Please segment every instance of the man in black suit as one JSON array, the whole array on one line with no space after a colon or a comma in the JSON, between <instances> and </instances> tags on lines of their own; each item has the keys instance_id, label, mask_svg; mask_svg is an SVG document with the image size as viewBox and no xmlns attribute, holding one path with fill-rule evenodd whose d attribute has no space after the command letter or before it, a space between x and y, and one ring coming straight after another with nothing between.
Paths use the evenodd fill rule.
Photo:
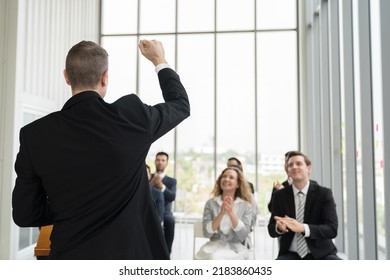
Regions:
<instances>
[{"instance_id":1,"label":"man in black suit","mask_svg":"<svg viewBox=\"0 0 390 280\"><path fill-rule=\"evenodd\" d=\"M140 40L139 46L141 53L156 66L161 89L165 102L152 106L145 104L134 94L127 95L110 104L103 100L107 90L108 78L108 53L96 43L85 41L80 42L71 48L66 59L65 80L72 88L72 97L67 101L62 110L48 115L22 128L20 132L20 149L15 162L17 177L12 199L13 217L16 224L22 227L35 227L54 224L51 236L50 259L170 259L161 228L150 193L146 171L145 159L152 143L175 127L191 113L187 94L176 72L170 68L166 61L163 46L159 41Z\"/></svg>"},{"instance_id":2,"label":"man in black suit","mask_svg":"<svg viewBox=\"0 0 390 280\"><path fill-rule=\"evenodd\" d=\"M329 260L335 260L340 259L337 255L337 250L332 240L337 236L338 221L335 204L331 190L309 180L309 175L312 169L310 159L298 150L290 153L287 165L288 176L292 179L292 184L288 185L274 193L272 209L272 214L268 226L268 230L271 237L280 237L280 244L279 253L277 259L282 260L318 259ZM300 205L302 205L303 210L300 215Z\"/></svg>"},{"instance_id":3,"label":"man in black suit","mask_svg":"<svg viewBox=\"0 0 390 280\"><path fill-rule=\"evenodd\" d=\"M163 226L164 214L165 209L164 200L164 196L162 192L158 189L151 185L154 183L151 180L152 175L151 172L150 167L147 165L146 164L148 179L149 181L152 198L154 202L156 208L156 212L159 218L161 225L162 226Z\"/></svg>"},{"instance_id":4,"label":"man in black suit","mask_svg":"<svg viewBox=\"0 0 390 280\"><path fill-rule=\"evenodd\" d=\"M169 253L171 253L172 246L174 238L175 226L175 220L172 211L172 203L175 199L176 195L176 191L177 179L170 177L165 174L165 170L168 164L169 156L166 152L158 152L155 158L155 162L156 172L152 176L151 185L156 188L163 192L164 198L165 209L164 214L163 224L164 234Z\"/></svg>"}]
</instances>

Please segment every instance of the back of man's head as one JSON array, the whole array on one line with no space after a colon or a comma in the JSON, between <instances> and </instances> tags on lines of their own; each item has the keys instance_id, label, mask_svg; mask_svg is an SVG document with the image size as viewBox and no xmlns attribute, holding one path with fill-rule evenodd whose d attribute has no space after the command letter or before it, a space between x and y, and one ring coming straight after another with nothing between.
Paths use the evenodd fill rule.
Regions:
<instances>
[{"instance_id":1,"label":"back of man's head","mask_svg":"<svg viewBox=\"0 0 390 280\"><path fill-rule=\"evenodd\" d=\"M108 55L106 51L99 45L93 42L89 41L81 41L70 49L66 58L66 69L67 77L71 85L72 89L78 89L89 88L93 89L99 82L101 78L103 73L108 69Z\"/></svg>"}]
</instances>

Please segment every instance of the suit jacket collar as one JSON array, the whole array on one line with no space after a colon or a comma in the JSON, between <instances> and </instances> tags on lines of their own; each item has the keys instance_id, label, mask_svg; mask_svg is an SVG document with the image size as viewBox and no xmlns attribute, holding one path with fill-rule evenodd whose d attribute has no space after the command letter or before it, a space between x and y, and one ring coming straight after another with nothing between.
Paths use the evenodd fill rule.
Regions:
<instances>
[{"instance_id":1,"label":"suit jacket collar","mask_svg":"<svg viewBox=\"0 0 390 280\"><path fill-rule=\"evenodd\" d=\"M309 187L306 198L304 216L304 220L305 222L309 214L314 201L315 194L317 190L318 185L314 182L310 181ZM294 195L293 189L292 185L290 185L286 187L285 188L288 193L287 206L288 213L292 213L292 218L296 218L295 208Z\"/></svg>"},{"instance_id":2,"label":"suit jacket collar","mask_svg":"<svg viewBox=\"0 0 390 280\"><path fill-rule=\"evenodd\" d=\"M98 98L102 100L103 100L100 95L96 92L92 91L84 91L86 92L81 92L77 94L72 96L64 105L62 109L62 110L66 110L70 108L76 104L84 101L85 100L92 98Z\"/></svg>"},{"instance_id":3,"label":"suit jacket collar","mask_svg":"<svg viewBox=\"0 0 390 280\"><path fill-rule=\"evenodd\" d=\"M300 190L293 185L292 184L293 188L292 187L294 195L294 196L299 192L301 192L305 194L306 196L310 185L310 181L309 180L302 190Z\"/></svg>"}]
</instances>

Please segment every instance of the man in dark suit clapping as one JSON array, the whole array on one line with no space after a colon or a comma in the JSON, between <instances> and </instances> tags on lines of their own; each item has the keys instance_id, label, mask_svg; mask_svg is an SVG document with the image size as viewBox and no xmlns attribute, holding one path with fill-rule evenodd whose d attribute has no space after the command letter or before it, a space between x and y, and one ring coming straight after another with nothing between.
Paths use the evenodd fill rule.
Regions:
<instances>
[{"instance_id":1,"label":"man in dark suit clapping","mask_svg":"<svg viewBox=\"0 0 390 280\"><path fill-rule=\"evenodd\" d=\"M165 170L168 164L169 156L166 152L158 152L155 158L155 162L156 172L152 176L151 185L156 188L163 192L165 208L163 225L164 233L165 238L169 253L171 253L172 246L174 238L175 224L175 220L172 211L172 203L176 197L176 189L177 179L170 177L165 174Z\"/></svg>"},{"instance_id":2,"label":"man in dark suit clapping","mask_svg":"<svg viewBox=\"0 0 390 280\"><path fill-rule=\"evenodd\" d=\"M282 260L318 259L329 260L336 260L340 259L337 255L337 250L332 240L337 236L338 222L336 207L331 190L309 180L309 175L312 169L311 163L308 157L299 151L295 151L289 153L289 158L287 162L287 171L288 175L292 180L292 184L285 187L274 193L271 217L268 226L268 230L271 237L280 237L280 244L279 253L277 259Z\"/></svg>"}]
</instances>

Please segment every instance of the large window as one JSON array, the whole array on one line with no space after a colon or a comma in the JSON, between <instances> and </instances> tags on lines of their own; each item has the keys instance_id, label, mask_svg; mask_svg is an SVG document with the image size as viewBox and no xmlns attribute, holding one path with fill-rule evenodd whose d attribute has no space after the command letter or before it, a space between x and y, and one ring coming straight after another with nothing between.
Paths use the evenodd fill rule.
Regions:
<instances>
[{"instance_id":1,"label":"large window","mask_svg":"<svg viewBox=\"0 0 390 280\"><path fill-rule=\"evenodd\" d=\"M324 123L333 125L330 132L332 140L332 153L338 157L342 156L342 165L337 172L332 173L332 189L336 199L337 209L339 214L339 234L336 240L338 248L343 250L349 259L388 259L388 244L386 244L389 234L386 223L386 192L384 180L385 171L384 158L384 136L386 127L383 118L383 101L386 90L383 86L382 66L384 53L389 51L381 48L381 43L386 38L382 33L387 24L381 23L380 8L381 0L364 1L352 0L338 1L308 1L307 18L310 22L307 35L312 40L307 43L313 48L313 53L322 52L319 59L314 55L308 55L309 64L321 73L330 72L330 80L325 80L322 75L320 81L313 79L308 82L319 83L319 87L327 93L324 89L329 85L338 93L331 97L340 100L341 106L335 106L334 102L329 108L331 114L326 113L326 108L322 103L317 117L322 118ZM337 178L339 170L343 170L341 181ZM329 60L325 50L331 45ZM321 128L313 127L313 133L319 133ZM329 46L322 38L330 38ZM340 152L335 144L341 143ZM334 120L340 115L341 122ZM337 163L333 161L329 163L333 166ZM336 27L328 30L327 26ZM333 54L338 53L339 57Z\"/></svg>"},{"instance_id":2,"label":"large window","mask_svg":"<svg viewBox=\"0 0 390 280\"><path fill-rule=\"evenodd\" d=\"M379 7L379 1L371 1L370 13L371 25L371 33L372 39L371 43L372 57L372 83L373 89L372 93L373 103L374 150L375 162L375 182L376 204L376 209L377 215L376 226L378 230L377 234L378 244L378 259L386 259L385 226L385 221L384 170L383 129L383 115L382 108L383 101L382 97L383 93L382 88L382 79L381 56L382 54L380 45L381 43Z\"/></svg>"},{"instance_id":3,"label":"large window","mask_svg":"<svg viewBox=\"0 0 390 280\"><path fill-rule=\"evenodd\" d=\"M261 209L260 217L265 218L269 215L266 207L274 180L284 180L283 155L287 150L298 149L298 119L297 26L297 4L295 0L181 0L175 1L147 0L143 1L131 0L103 1L101 39L110 56L110 83L106 100L110 102L127 93L137 93L144 102L152 105L162 101L157 79L152 65L138 53L137 46L139 39L156 39L163 42L168 62L178 73L189 95L191 106L191 116L176 128L152 145L147 160L153 171L155 154L160 150L170 153L170 164L166 172L178 179L178 189L174 212L189 216L200 216L218 175L226 165L227 158L235 156L242 161L245 175L255 186L257 199Z\"/></svg>"}]
</instances>

